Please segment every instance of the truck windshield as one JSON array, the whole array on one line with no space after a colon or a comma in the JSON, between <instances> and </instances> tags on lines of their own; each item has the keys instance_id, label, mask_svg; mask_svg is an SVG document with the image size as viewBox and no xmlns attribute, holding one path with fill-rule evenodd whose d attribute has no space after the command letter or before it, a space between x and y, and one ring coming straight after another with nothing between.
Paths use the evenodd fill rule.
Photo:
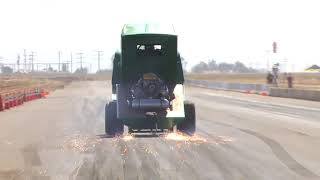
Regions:
<instances>
[{"instance_id":1,"label":"truck windshield","mask_svg":"<svg viewBox=\"0 0 320 180\"><path fill-rule=\"evenodd\" d=\"M152 45L148 44L149 45L145 44L138 44L137 47L137 55L140 56L161 56L163 54L162 50L162 46L158 44L150 44Z\"/></svg>"}]
</instances>

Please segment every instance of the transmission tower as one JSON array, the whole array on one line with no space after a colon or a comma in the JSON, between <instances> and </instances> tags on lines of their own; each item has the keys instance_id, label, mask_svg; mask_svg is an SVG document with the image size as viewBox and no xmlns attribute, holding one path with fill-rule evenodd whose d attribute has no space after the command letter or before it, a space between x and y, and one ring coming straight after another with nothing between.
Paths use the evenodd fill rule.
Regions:
<instances>
[{"instance_id":1,"label":"transmission tower","mask_svg":"<svg viewBox=\"0 0 320 180\"><path fill-rule=\"evenodd\" d=\"M98 71L100 71L100 61L103 54L102 55L103 51L95 51L97 52L98 64Z\"/></svg>"},{"instance_id":2,"label":"transmission tower","mask_svg":"<svg viewBox=\"0 0 320 180\"><path fill-rule=\"evenodd\" d=\"M62 52L58 51L58 72L62 71L61 70L61 53Z\"/></svg>"},{"instance_id":3,"label":"transmission tower","mask_svg":"<svg viewBox=\"0 0 320 180\"><path fill-rule=\"evenodd\" d=\"M35 52L30 52L29 57L29 58L31 65L31 72L34 72L34 60Z\"/></svg>"},{"instance_id":4,"label":"transmission tower","mask_svg":"<svg viewBox=\"0 0 320 180\"><path fill-rule=\"evenodd\" d=\"M79 57L80 63L80 68L82 71L83 67L83 53L77 53Z\"/></svg>"}]
</instances>

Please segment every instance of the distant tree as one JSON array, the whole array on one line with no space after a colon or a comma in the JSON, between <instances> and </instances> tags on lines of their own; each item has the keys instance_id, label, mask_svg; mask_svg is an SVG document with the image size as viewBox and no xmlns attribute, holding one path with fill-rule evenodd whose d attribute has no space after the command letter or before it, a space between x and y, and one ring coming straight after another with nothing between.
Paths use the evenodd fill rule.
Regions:
<instances>
[{"instance_id":1,"label":"distant tree","mask_svg":"<svg viewBox=\"0 0 320 180\"><path fill-rule=\"evenodd\" d=\"M219 71L222 72L232 72L233 70L234 64L228 63L222 62L224 63L220 63L218 66Z\"/></svg>"},{"instance_id":2,"label":"distant tree","mask_svg":"<svg viewBox=\"0 0 320 180\"><path fill-rule=\"evenodd\" d=\"M238 61L234 64L233 72L235 72L246 73L250 71L248 67L247 67L242 63Z\"/></svg>"},{"instance_id":3,"label":"distant tree","mask_svg":"<svg viewBox=\"0 0 320 180\"><path fill-rule=\"evenodd\" d=\"M12 74L13 73L13 69L11 67L7 66L2 66L1 68L1 72L4 74Z\"/></svg>"},{"instance_id":4,"label":"distant tree","mask_svg":"<svg viewBox=\"0 0 320 180\"><path fill-rule=\"evenodd\" d=\"M87 74L88 73L88 69L86 68L80 68L76 69L77 70L73 73L76 74Z\"/></svg>"},{"instance_id":5,"label":"distant tree","mask_svg":"<svg viewBox=\"0 0 320 180\"><path fill-rule=\"evenodd\" d=\"M53 72L54 71L52 67L49 67L48 70L48 72Z\"/></svg>"},{"instance_id":6,"label":"distant tree","mask_svg":"<svg viewBox=\"0 0 320 180\"><path fill-rule=\"evenodd\" d=\"M207 63L208 65L208 70L213 71L214 71L218 70L218 66L215 60L211 60Z\"/></svg>"},{"instance_id":7,"label":"distant tree","mask_svg":"<svg viewBox=\"0 0 320 180\"><path fill-rule=\"evenodd\" d=\"M211 71L228 72L249 73L247 72L257 72L258 70L251 68L249 68L242 63L243 62L238 61L233 64L234 63L229 63L223 62L218 64L215 60L211 60L207 63L202 61L198 64L192 67L192 72L198 73Z\"/></svg>"},{"instance_id":8,"label":"distant tree","mask_svg":"<svg viewBox=\"0 0 320 180\"><path fill-rule=\"evenodd\" d=\"M202 61L200 63L196 65L192 68L192 72L199 73L203 72L208 70L208 66L207 63L206 63Z\"/></svg>"}]
</instances>

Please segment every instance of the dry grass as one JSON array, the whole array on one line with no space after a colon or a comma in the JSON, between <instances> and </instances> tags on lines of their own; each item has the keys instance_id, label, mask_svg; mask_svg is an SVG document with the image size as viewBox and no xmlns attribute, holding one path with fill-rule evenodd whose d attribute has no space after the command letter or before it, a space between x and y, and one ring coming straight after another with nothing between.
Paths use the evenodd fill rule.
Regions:
<instances>
[{"instance_id":1,"label":"dry grass","mask_svg":"<svg viewBox=\"0 0 320 180\"><path fill-rule=\"evenodd\" d=\"M17 74L13 75L5 75L7 76L1 75L0 78L0 94L15 90L19 90L28 88L37 87L41 87L45 88L49 90L52 90L63 87L68 81L59 80L51 79L42 79L32 78L31 76L23 74Z\"/></svg>"},{"instance_id":2,"label":"dry grass","mask_svg":"<svg viewBox=\"0 0 320 180\"><path fill-rule=\"evenodd\" d=\"M41 74L17 74L6 76L0 75L0 91L7 91L11 89L24 88L32 87L37 86L44 86L52 90L58 87L62 87L72 81L85 80L96 80L105 81L111 79L111 74L107 73L103 74L80 75L60 74L51 74L43 73ZM185 75L185 79L211 80L221 82L247 83L258 84L262 84L266 83L266 74L262 73L203 73L201 74L189 73ZM309 89L320 89L320 73L293 73L294 81L294 87L298 88ZM287 85L286 78L284 74L280 74L279 82L281 87L286 87Z\"/></svg>"},{"instance_id":3,"label":"dry grass","mask_svg":"<svg viewBox=\"0 0 320 180\"><path fill-rule=\"evenodd\" d=\"M90 74L84 75L78 74L56 73L46 73L38 72L40 73L27 74L23 74L1 75L0 73L0 94L3 93L14 90L35 87L43 87L49 90L52 90L63 87L67 84L73 81L94 81L92 80L104 81L111 80L111 73L109 72L97 74Z\"/></svg>"}]
</instances>

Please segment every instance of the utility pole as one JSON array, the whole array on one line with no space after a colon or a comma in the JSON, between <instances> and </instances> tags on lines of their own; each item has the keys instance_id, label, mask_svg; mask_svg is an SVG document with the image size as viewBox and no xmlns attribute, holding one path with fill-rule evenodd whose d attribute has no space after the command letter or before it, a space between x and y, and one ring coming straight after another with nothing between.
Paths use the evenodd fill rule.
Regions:
<instances>
[{"instance_id":1,"label":"utility pole","mask_svg":"<svg viewBox=\"0 0 320 180\"><path fill-rule=\"evenodd\" d=\"M62 67L60 67L61 61L61 53L62 52L58 51L58 72L62 71L61 70L60 68Z\"/></svg>"},{"instance_id":2,"label":"utility pole","mask_svg":"<svg viewBox=\"0 0 320 180\"><path fill-rule=\"evenodd\" d=\"M83 53L78 53L80 62L80 67L81 71L83 68L82 63L83 63L82 59L83 61Z\"/></svg>"},{"instance_id":3,"label":"utility pole","mask_svg":"<svg viewBox=\"0 0 320 180\"><path fill-rule=\"evenodd\" d=\"M34 72L34 59L35 53L34 52L30 52L29 57L30 62L31 60L31 72Z\"/></svg>"},{"instance_id":4,"label":"utility pole","mask_svg":"<svg viewBox=\"0 0 320 180\"><path fill-rule=\"evenodd\" d=\"M18 70L17 68L18 72L20 72L20 54L17 54L17 66Z\"/></svg>"},{"instance_id":5,"label":"utility pole","mask_svg":"<svg viewBox=\"0 0 320 180\"><path fill-rule=\"evenodd\" d=\"M27 56L26 49L24 49L24 72L27 72Z\"/></svg>"},{"instance_id":6,"label":"utility pole","mask_svg":"<svg viewBox=\"0 0 320 180\"><path fill-rule=\"evenodd\" d=\"M0 70L1 74L2 72L3 63L1 63L3 61L3 57L1 55L0 57Z\"/></svg>"},{"instance_id":7,"label":"utility pole","mask_svg":"<svg viewBox=\"0 0 320 180\"><path fill-rule=\"evenodd\" d=\"M71 60L70 58L70 62L71 74L73 71L73 59L72 52L71 52L70 56Z\"/></svg>"},{"instance_id":8,"label":"utility pole","mask_svg":"<svg viewBox=\"0 0 320 180\"><path fill-rule=\"evenodd\" d=\"M102 55L103 51L95 51L99 54L97 54L98 58L98 71L100 71L100 59Z\"/></svg>"}]
</instances>

